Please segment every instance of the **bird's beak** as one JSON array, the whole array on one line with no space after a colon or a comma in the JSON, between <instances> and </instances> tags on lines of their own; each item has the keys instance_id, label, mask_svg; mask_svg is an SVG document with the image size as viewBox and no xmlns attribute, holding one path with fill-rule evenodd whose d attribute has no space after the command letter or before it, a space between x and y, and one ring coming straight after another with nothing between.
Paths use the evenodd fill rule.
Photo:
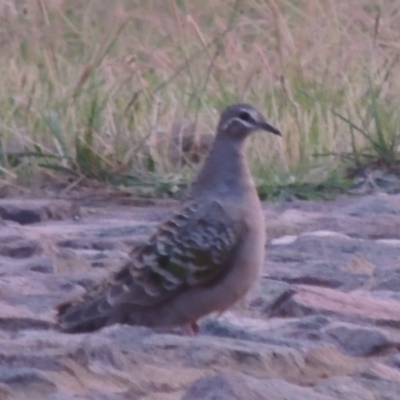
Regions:
<instances>
[{"instance_id":1,"label":"bird's beak","mask_svg":"<svg viewBox=\"0 0 400 400\"><path fill-rule=\"evenodd\" d=\"M275 134L279 136L282 136L281 132L279 130L268 123L264 121L262 122L260 122L257 124L259 129L267 131Z\"/></svg>"}]
</instances>

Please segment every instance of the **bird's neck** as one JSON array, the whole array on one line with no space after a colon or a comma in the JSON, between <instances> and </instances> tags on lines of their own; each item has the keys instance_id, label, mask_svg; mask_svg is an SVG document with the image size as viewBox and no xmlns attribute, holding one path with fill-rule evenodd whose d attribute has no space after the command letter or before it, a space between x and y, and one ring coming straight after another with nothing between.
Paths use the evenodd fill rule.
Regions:
<instances>
[{"instance_id":1,"label":"bird's neck","mask_svg":"<svg viewBox=\"0 0 400 400\"><path fill-rule=\"evenodd\" d=\"M217 194L218 195L241 195L242 193L254 188L252 177L245 156L245 144L243 140L239 141L233 141L229 138L217 137L214 142L210 152L197 178L190 189L189 194L190 198L195 198Z\"/></svg>"}]
</instances>

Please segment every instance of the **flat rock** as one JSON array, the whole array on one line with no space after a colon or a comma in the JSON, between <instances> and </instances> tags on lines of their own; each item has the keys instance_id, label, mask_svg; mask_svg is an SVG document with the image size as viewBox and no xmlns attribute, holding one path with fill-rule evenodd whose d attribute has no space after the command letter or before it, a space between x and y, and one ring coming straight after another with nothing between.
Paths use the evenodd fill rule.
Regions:
<instances>
[{"instance_id":1,"label":"flat rock","mask_svg":"<svg viewBox=\"0 0 400 400\"><path fill-rule=\"evenodd\" d=\"M311 389L297 386L278 379L258 380L238 374L221 374L202 378L193 383L181 400L240 400L244 399L249 400L285 400L289 399L304 400L335 400L328 395L315 392Z\"/></svg>"},{"instance_id":2,"label":"flat rock","mask_svg":"<svg viewBox=\"0 0 400 400\"><path fill-rule=\"evenodd\" d=\"M264 377L283 376L287 379L300 379L301 372L304 367L304 356L297 350L282 346L250 342L245 340L229 339L204 337L192 338L169 335L153 335L143 341L140 347L147 353L163 353L168 349L166 361L178 363L183 366L206 369L213 368L221 369L225 368L232 369L257 377Z\"/></svg>"},{"instance_id":3,"label":"flat rock","mask_svg":"<svg viewBox=\"0 0 400 400\"><path fill-rule=\"evenodd\" d=\"M347 353L354 356L358 356L362 357L375 355L390 347L391 343L386 333L378 328L373 328L344 323L334 323L325 328L325 333L333 342L337 344Z\"/></svg>"},{"instance_id":4,"label":"flat rock","mask_svg":"<svg viewBox=\"0 0 400 400\"><path fill-rule=\"evenodd\" d=\"M370 391L374 396L374 400L398 400L398 393L400 393L400 383L395 381L379 379L377 377L369 376L362 377L358 377L356 380L360 385Z\"/></svg>"},{"instance_id":5,"label":"flat rock","mask_svg":"<svg viewBox=\"0 0 400 400\"><path fill-rule=\"evenodd\" d=\"M264 204L268 227L267 256L260 283L246 298L221 316L211 315L200 321L200 332L194 337L187 336L179 329L152 329L116 325L88 334L68 335L54 329L55 305L82 293L122 266L133 247L143 242L156 225L174 210L170 203L154 202L149 206L125 198L94 203L89 197L81 203L56 200L1 200L0 205L2 212L0 235L0 400L114 400L239 399L385 400L398 399L400 376L398 353L400 346L400 293L399 289L400 229L399 196L372 195L358 198L341 198L330 202L302 201Z\"/></svg>"},{"instance_id":6,"label":"flat rock","mask_svg":"<svg viewBox=\"0 0 400 400\"><path fill-rule=\"evenodd\" d=\"M373 214L380 214L378 215L386 214L394 216L400 216L400 195L389 195L382 193L383 194L370 195L362 197L356 201L350 202L345 207L341 208L341 212L346 215L361 216Z\"/></svg>"},{"instance_id":7,"label":"flat rock","mask_svg":"<svg viewBox=\"0 0 400 400\"><path fill-rule=\"evenodd\" d=\"M78 205L73 202L62 200L54 200L32 199L27 200L17 199L0 199L0 216L5 220L9 220L17 222L23 225L42 222L49 220L58 220L79 218L80 212Z\"/></svg>"},{"instance_id":8,"label":"flat rock","mask_svg":"<svg viewBox=\"0 0 400 400\"><path fill-rule=\"evenodd\" d=\"M56 385L36 370L31 368L24 367L20 368L15 368L11 369L7 368L0 368L0 381L12 394L14 400L29 400L27 399L40 400L45 398L56 389Z\"/></svg>"},{"instance_id":9,"label":"flat rock","mask_svg":"<svg viewBox=\"0 0 400 400\"><path fill-rule=\"evenodd\" d=\"M335 315L340 318L370 321L385 326L400 327L400 304L397 300L379 298L364 290L359 290L348 292L348 293L328 288L324 288L308 285L295 285L296 293L285 303L281 305L281 314L297 316L302 315L309 315L315 313L322 313L328 315Z\"/></svg>"},{"instance_id":10,"label":"flat rock","mask_svg":"<svg viewBox=\"0 0 400 400\"><path fill-rule=\"evenodd\" d=\"M35 240L26 239L21 237L16 237L9 241L4 241L0 243L0 256L20 259L23 258L29 258L40 254L44 251L39 241Z\"/></svg>"},{"instance_id":11,"label":"flat rock","mask_svg":"<svg viewBox=\"0 0 400 400\"><path fill-rule=\"evenodd\" d=\"M316 385L315 389L317 392L329 395L336 399L347 400L376 400L374 393L370 390L364 387L353 378L351 377L335 377L326 380Z\"/></svg>"},{"instance_id":12,"label":"flat rock","mask_svg":"<svg viewBox=\"0 0 400 400\"><path fill-rule=\"evenodd\" d=\"M395 354L395 355L388 357L387 363L391 366L396 368L400 369L400 354Z\"/></svg>"},{"instance_id":13,"label":"flat rock","mask_svg":"<svg viewBox=\"0 0 400 400\"><path fill-rule=\"evenodd\" d=\"M45 400L129 400L137 398L138 393L131 392L127 392L122 394L112 393L114 394L107 394L96 391L91 392L93 393L86 394L82 396L78 395L74 396L61 392L54 393L45 398Z\"/></svg>"},{"instance_id":14,"label":"flat rock","mask_svg":"<svg viewBox=\"0 0 400 400\"><path fill-rule=\"evenodd\" d=\"M400 259L400 247L368 240L355 239L345 235L329 231L315 231L317 232L302 234L293 243L270 246L267 254L270 261L268 272L270 278L290 283L320 286L348 291L363 287L370 282L379 282L388 278L388 274L394 274L393 265L393 259Z\"/></svg>"},{"instance_id":15,"label":"flat rock","mask_svg":"<svg viewBox=\"0 0 400 400\"><path fill-rule=\"evenodd\" d=\"M289 284L283 282L270 279L263 278L260 282L258 291L258 295L253 299L250 306L260 311L263 315L268 316L273 316L276 308L283 302L290 298L294 293Z\"/></svg>"}]
</instances>

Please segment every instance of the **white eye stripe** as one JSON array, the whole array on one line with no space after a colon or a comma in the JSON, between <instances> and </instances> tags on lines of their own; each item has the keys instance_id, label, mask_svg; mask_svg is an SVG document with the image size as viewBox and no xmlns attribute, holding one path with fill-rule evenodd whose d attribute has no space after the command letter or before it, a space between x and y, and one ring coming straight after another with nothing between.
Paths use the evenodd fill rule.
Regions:
<instances>
[{"instance_id":1,"label":"white eye stripe","mask_svg":"<svg viewBox=\"0 0 400 400\"><path fill-rule=\"evenodd\" d=\"M232 122L236 121L240 123L247 128L251 129L254 128L254 124L253 124L249 122L245 121L238 117L234 117L230 119L222 125L222 129L225 130L232 124Z\"/></svg>"}]
</instances>

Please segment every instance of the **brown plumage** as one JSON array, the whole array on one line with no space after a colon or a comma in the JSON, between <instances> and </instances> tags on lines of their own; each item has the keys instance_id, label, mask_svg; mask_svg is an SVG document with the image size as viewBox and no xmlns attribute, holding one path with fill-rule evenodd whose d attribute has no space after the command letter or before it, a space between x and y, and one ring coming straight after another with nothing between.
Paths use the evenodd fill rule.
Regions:
<instances>
[{"instance_id":1,"label":"brown plumage","mask_svg":"<svg viewBox=\"0 0 400 400\"><path fill-rule=\"evenodd\" d=\"M245 158L243 147L245 138L253 131L260 129L280 134L278 130L269 125L256 109L246 104L237 104L227 108L221 115L216 137L209 155L198 177L190 189L188 198L179 211L159 226L144 244L134 249L130 255L130 261L116 274L76 300L58 306L58 321L60 329L69 332L79 332L92 331L114 323L160 327L185 326L196 330L196 320L212 312L223 312L246 294L257 279L264 259L265 230L262 209Z\"/></svg>"}]
</instances>

